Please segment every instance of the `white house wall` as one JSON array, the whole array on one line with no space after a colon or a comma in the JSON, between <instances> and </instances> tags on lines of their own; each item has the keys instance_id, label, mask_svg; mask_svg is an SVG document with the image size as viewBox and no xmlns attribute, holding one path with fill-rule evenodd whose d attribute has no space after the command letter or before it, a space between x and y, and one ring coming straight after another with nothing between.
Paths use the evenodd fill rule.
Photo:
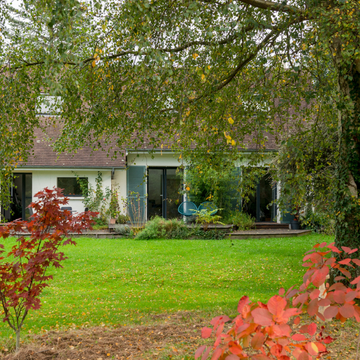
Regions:
<instances>
[{"instance_id":1,"label":"white house wall","mask_svg":"<svg viewBox=\"0 0 360 360\"><path fill-rule=\"evenodd\" d=\"M127 194L127 185L126 180L127 182L126 170L124 169L120 169L122 170L115 170L113 179L111 182L113 192L114 190L118 192L119 203L120 209L123 214L125 214L124 203L125 200L126 202Z\"/></svg>"},{"instance_id":2,"label":"white house wall","mask_svg":"<svg viewBox=\"0 0 360 360\"><path fill-rule=\"evenodd\" d=\"M127 166L136 166L159 167L178 167L183 164L182 159L179 158L180 154L168 153L158 153L154 154L142 153L137 154L129 153L127 157Z\"/></svg>"},{"instance_id":3,"label":"white house wall","mask_svg":"<svg viewBox=\"0 0 360 360\"><path fill-rule=\"evenodd\" d=\"M33 202L35 199L34 195L38 192L42 190L46 187L50 188L50 189L57 186L57 177L75 177L75 173L80 177L87 177L90 185L95 189L96 184L95 180L98 175L98 170L77 170L75 171L63 169L60 170L56 169L41 169L23 170L23 172L20 168L18 172L22 172L32 173L32 194ZM83 203L83 197L69 197L69 204L75 211L80 212L84 211L85 207ZM105 170L101 170L103 183L102 181L104 191L107 187L111 190L111 171Z\"/></svg>"}]
</instances>

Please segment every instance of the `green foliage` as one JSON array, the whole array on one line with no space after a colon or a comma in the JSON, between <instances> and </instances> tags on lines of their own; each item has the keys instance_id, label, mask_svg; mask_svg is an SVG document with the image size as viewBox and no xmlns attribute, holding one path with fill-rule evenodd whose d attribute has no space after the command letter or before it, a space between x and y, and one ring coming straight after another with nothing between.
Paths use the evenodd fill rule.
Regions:
<instances>
[{"instance_id":1,"label":"green foliage","mask_svg":"<svg viewBox=\"0 0 360 360\"><path fill-rule=\"evenodd\" d=\"M338 135L336 124L336 119L330 118L321 121L317 120L306 129L298 130L295 134L290 136L284 141L278 154L274 159L272 165L272 174L273 178L281 183L280 197L276 202L281 211L286 211L290 207L294 216L299 216L300 210L314 207L316 213L332 216L334 207L336 187L335 169L338 155L337 151ZM316 136L311 135L316 132Z\"/></svg>"},{"instance_id":2,"label":"green foliage","mask_svg":"<svg viewBox=\"0 0 360 360\"><path fill-rule=\"evenodd\" d=\"M41 91L63 98L61 135L56 138L55 150L74 151L87 145L97 148L116 139L115 153L130 149L142 148L145 142L151 149L168 148L190 161L196 153L196 163L206 162L210 158L214 167L220 168L224 158L234 165L244 161L243 150L250 151L249 167L261 167L268 159L266 150L272 150L295 134L291 156L296 172L279 174L300 185L297 193L284 189L283 208L292 205L295 212L304 207L306 196L313 194L319 194L315 204L325 202L319 192L308 190L319 188L318 173L326 174L326 168L315 166L314 173L305 168L308 162L296 134L321 146L310 146L317 161L328 157L329 142L315 124L323 125L326 130L338 129L339 137L331 151L335 158L328 169L330 188L328 209L333 209L331 216L336 222L337 244L360 243L359 211L360 157L360 76L358 40L360 36L359 5L356 1L311 1L295 0L288 4L281 1L264 2L259 0L217 1L119 1L106 0L103 7L97 2L85 5L74 0L20 1L17 22L6 20L0 39L0 58L3 65L0 88L6 89L0 97L2 113L0 121L3 149L0 155L0 162L4 177L28 154L34 139L34 129L43 125L36 116L36 100ZM4 13L10 19L12 10L8 8ZM57 119L49 119L48 123L56 125ZM219 202L217 206L228 208Z\"/></svg>"},{"instance_id":3,"label":"green foliage","mask_svg":"<svg viewBox=\"0 0 360 360\"><path fill-rule=\"evenodd\" d=\"M195 227L191 229L190 230L188 236L188 237L197 239L210 240L220 240L225 238L227 234L227 230L215 229L208 230L203 230L199 227Z\"/></svg>"},{"instance_id":4,"label":"green foliage","mask_svg":"<svg viewBox=\"0 0 360 360\"><path fill-rule=\"evenodd\" d=\"M175 219L167 220L161 217L156 216L152 219L146 223L145 228L138 233L136 235L135 239L141 240L172 239L187 239L191 238L200 239L223 239L226 235L226 231L222 230L203 230L198 226L193 226L189 227L182 221Z\"/></svg>"},{"instance_id":5,"label":"green foliage","mask_svg":"<svg viewBox=\"0 0 360 360\"><path fill-rule=\"evenodd\" d=\"M126 235L124 236L130 235L131 230L129 225L123 224L116 224L114 228L114 232L117 234L122 235Z\"/></svg>"},{"instance_id":6,"label":"green foliage","mask_svg":"<svg viewBox=\"0 0 360 360\"><path fill-rule=\"evenodd\" d=\"M174 235L180 235L185 233L187 228L183 221L175 219L167 220L159 216L155 216L155 217L146 223L145 227L142 231L137 234L135 238L141 240L174 238Z\"/></svg>"},{"instance_id":7,"label":"green foliage","mask_svg":"<svg viewBox=\"0 0 360 360\"><path fill-rule=\"evenodd\" d=\"M242 212L234 212L228 217L226 222L230 224L232 224L239 230L248 230L254 228L255 224L255 219L250 215L246 213Z\"/></svg>"},{"instance_id":8,"label":"green foliage","mask_svg":"<svg viewBox=\"0 0 360 360\"><path fill-rule=\"evenodd\" d=\"M215 156L210 156L204 161L198 162L196 154L192 154L192 162L185 172L185 179L187 191L186 192L190 201L194 202L197 206L206 201L212 201L218 208L225 209L226 212L233 208L239 207L241 199L240 194L243 189L241 185L241 177L239 168L235 168L232 162L227 161L224 159L217 165Z\"/></svg>"},{"instance_id":9,"label":"green foliage","mask_svg":"<svg viewBox=\"0 0 360 360\"><path fill-rule=\"evenodd\" d=\"M127 215L121 214L120 212L116 218L116 224L125 224L129 222L130 220L129 216Z\"/></svg>"},{"instance_id":10,"label":"green foliage","mask_svg":"<svg viewBox=\"0 0 360 360\"><path fill-rule=\"evenodd\" d=\"M95 230L107 229L108 227L108 223L106 219L100 216L95 219L95 225L93 227L94 231Z\"/></svg>"},{"instance_id":11,"label":"green foliage","mask_svg":"<svg viewBox=\"0 0 360 360\"><path fill-rule=\"evenodd\" d=\"M314 231L319 233L323 233L329 235L335 235L334 222L330 217L328 213L320 212L313 212L311 208L308 207L304 215L300 217L301 227L303 228L310 229Z\"/></svg>"},{"instance_id":12,"label":"green foliage","mask_svg":"<svg viewBox=\"0 0 360 360\"><path fill-rule=\"evenodd\" d=\"M118 223L125 223L128 216L121 214L120 209L118 194L117 190L110 190L107 186L104 190L103 185L102 173L98 171L98 174L95 180L95 189L88 183L87 179L80 178L77 174L77 180L79 184L84 198L83 201L85 207L92 211L98 212L100 220L97 221L97 225L101 226L107 224L110 218L119 221Z\"/></svg>"},{"instance_id":13,"label":"green foliage","mask_svg":"<svg viewBox=\"0 0 360 360\"><path fill-rule=\"evenodd\" d=\"M196 222L199 224L203 225L205 231L206 230L207 230L209 225L212 224L219 224L224 225L220 220L222 217L219 215L215 215L215 214L218 210L219 209L212 210L206 209L202 209L200 210L194 211L194 216L196 216Z\"/></svg>"}]
</instances>

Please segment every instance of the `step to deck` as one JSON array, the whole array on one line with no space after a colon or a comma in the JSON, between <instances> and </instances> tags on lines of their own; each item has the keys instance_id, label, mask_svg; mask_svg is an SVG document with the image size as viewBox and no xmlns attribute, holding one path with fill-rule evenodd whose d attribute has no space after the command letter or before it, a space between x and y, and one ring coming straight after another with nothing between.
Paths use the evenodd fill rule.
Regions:
<instances>
[{"instance_id":1,"label":"step to deck","mask_svg":"<svg viewBox=\"0 0 360 360\"><path fill-rule=\"evenodd\" d=\"M313 232L310 230L299 230L279 229L255 229L257 230L237 231L230 234L231 239L251 239L272 238L283 238L296 237L310 234Z\"/></svg>"},{"instance_id":2,"label":"step to deck","mask_svg":"<svg viewBox=\"0 0 360 360\"><path fill-rule=\"evenodd\" d=\"M258 229L289 229L289 224L285 224L272 222L256 222L255 224L255 228Z\"/></svg>"}]
</instances>

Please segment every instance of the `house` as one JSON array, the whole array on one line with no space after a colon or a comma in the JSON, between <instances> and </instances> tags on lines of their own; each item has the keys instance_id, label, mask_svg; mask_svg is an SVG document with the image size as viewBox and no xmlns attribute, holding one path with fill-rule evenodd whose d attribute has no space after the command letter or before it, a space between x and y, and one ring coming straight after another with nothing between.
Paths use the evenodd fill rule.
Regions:
<instances>
[{"instance_id":1,"label":"house","mask_svg":"<svg viewBox=\"0 0 360 360\"><path fill-rule=\"evenodd\" d=\"M186 164L179 154L168 150L161 149L155 150L144 144L142 148L137 150L112 148L105 144L103 150L95 151L89 147L80 148L75 154L63 153L59 155L53 150L50 138L55 138L60 130L57 120L61 106L61 98L44 95L45 100L41 99L37 111L39 116L43 118L56 118L42 129L36 129L34 147L26 162L21 163L14 171L14 184L10 189L11 207L2 209L2 216L9 220L18 218L27 219L30 214L27 207L33 200L36 193L46 187L50 188L59 187L64 189L64 195L69 196L69 205L74 210L80 212L85 210L81 189L76 177L84 178L92 188L96 188L96 178L101 172L103 190L107 189L116 190L120 202L119 206L122 212L128 212L132 219L136 217L143 221L157 215L167 218L179 217L178 205L187 198L181 190L183 186L183 179L179 174L178 168L185 168ZM281 221L275 205L267 206L277 198L277 187L264 177L257 185L255 194L242 210L249 213L259 221ZM263 165L267 166L268 157L266 155L277 151L275 136L268 134ZM258 151L250 146L244 153ZM252 145L252 140L249 136L247 143ZM119 150L115 158L115 150ZM283 219L286 223L291 219ZM125 209L124 202L128 205Z\"/></svg>"},{"instance_id":2,"label":"house","mask_svg":"<svg viewBox=\"0 0 360 360\"><path fill-rule=\"evenodd\" d=\"M136 150L124 149L123 154L113 158L114 150L107 147L103 150L94 151L88 148L79 149L76 154L63 153L59 155L52 149L51 144L47 139L56 135L57 127L50 126L43 131L37 128L33 151L26 163L21 163L14 171L14 186L10 188L12 205L11 209L2 209L2 214L8 221L20 217L25 219L30 215L26 207L34 200L34 195L45 187L59 187L64 188L64 194L69 197L69 205L76 211L80 212L85 210L82 193L77 181L77 177L84 178L95 188L95 180L100 171L102 175L102 187L117 191L120 202L120 207L123 212L128 211L132 217L137 216L145 220L157 215L167 218L179 217L178 206L184 199L184 195L178 190L182 188L182 178L178 173L177 168L187 166L183 159L176 153L162 149L156 150L145 148ZM252 215L259 221L279 221L275 205L267 207L277 196L277 188L264 178L258 182L256 193L244 209ZM271 153L276 150L274 139L270 139L267 152ZM122 200L127 200L128 210L123 205Z\"/></svg>"}]
</instances>

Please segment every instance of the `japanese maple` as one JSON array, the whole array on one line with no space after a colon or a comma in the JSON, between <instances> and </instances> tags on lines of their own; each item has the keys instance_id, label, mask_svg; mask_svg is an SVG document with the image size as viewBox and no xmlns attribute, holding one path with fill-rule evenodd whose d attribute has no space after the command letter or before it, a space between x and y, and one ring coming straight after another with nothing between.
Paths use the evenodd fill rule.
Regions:
<instances>
[{"instance_id":1,"label":"japanese maple","mask_svg":"<svg viewBox=\"0 0 360 360\"><path fill-rule=\"evenodd\" d=\"M24 234L16 240L10 252L5 254L4 245L0 244L0 292L0 299L4 314L3 320L16 332L16 349L19 350L20 340L20 332L29 311L39 309L41 305L40 296L45 287L49 286L49 282L54 276L45 274L48 268L53 266L58 268L62 267L61 262L66 259L63 252L58 249L68 244L76 244L71 238L71 233L80 233L85 229L90 228L97 213L91 212L84 212L74 216L71 211L59 209L68 204L68 198L64 197L60 188L50 189L46 188L34 195L38 199L29 205L34 214L30 217L29 221L16 220L0 228L0 237L5 238L17 234Z\"/></svg>"}]
</instances>

